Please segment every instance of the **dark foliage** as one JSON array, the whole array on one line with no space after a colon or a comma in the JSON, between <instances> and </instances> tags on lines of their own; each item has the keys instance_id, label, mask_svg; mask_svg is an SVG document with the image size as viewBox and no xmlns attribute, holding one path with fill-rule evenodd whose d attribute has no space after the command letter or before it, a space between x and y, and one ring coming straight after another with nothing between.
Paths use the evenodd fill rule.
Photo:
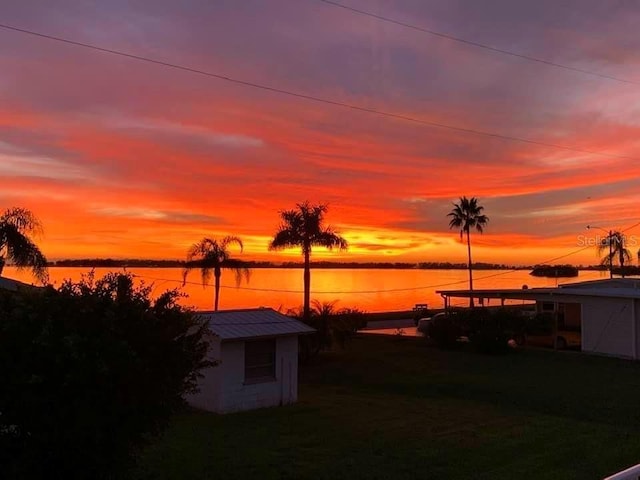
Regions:
<instances>
[{"instance_id":1,"label":"dark foliage","mask_svg":"<svg viewBox=\"0 0 640 480\"><path fill-rule=\"evenodd\" d=\"M304 361L316 355L321 351L336 348L345 348L356 334L358 330L366 326L365 313L357 309L346 308L340 309L335 309L335 302L329 302L321 303L314 300L310 318L306 323L317 330L315 334L300 336L300 357ZM304 322L304 313L301 308L299 311L291 311L288 313Z\"/></svg>"},{"instance_id":2,"label":"dark foliage","mask_svg":"<svg viewBox=\"0 0 640 480\"><path fill-rule=\"evenodd\" d=\"M414 319L414 323L417 327L420 319L425 318L430 316L429 311L426 307L425 309L420 309L414 312L413 321Z\"/></svg>"},{"instance_id":3,"label":"dark foliage","mask_svg":"<svg viewBox=\"0 0 640 480\"><path fill-rule=\"evenodd\" d=\"M457 339L463 335L463 331L459 316L455 314L451 314L447 316L435 316L428 327L428 338L434 342L439 348L448 349L455 348L458 344Z\"/></svg>"},{"instance_id":4,"label":"dark foliage","mask_svg":"<svg viewBox=\"0 0 640 480\"><path fill-rule=\"evenodd\" d=\"M179 293L170 290L152 302L149 287L134 287L131 276L111 274L95 282L91 274L78 283L65 282L58 291L51 288L14 292L0 291L0 478L122 478L144 441L162 429L171 415L183 405L182 395L195 390L199 370L212 365L204 360L206 351L205 328L192 313L175 303Z\"/></svg>"},{"instance_id":5,"label":"dark foliage","mask_svg":"<svg viewBox=\"0 0 640 480\"><path fill-rule=\"evenodd\" d=\"M502 308L498 309L475 308L455 310L444 316L436 316L429 326L428 336L439 348L453 348L460 345L460 337L466 337L476 352L490 354L505 353L509 350L508 341L522 336L526 333L528 326L526 318L516 311Z\"/></svg>"}]
</instances>

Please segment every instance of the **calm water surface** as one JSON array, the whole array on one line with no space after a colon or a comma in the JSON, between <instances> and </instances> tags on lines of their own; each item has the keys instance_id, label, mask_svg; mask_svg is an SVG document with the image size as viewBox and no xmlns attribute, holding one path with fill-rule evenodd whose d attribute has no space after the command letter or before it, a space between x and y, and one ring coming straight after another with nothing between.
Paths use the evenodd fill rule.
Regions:
<instances>
[{"instance_id":1,"label":"calm water surface","mask_svg":"<svg viewBox=\"0 0 640 480\"><path fill-rule=\"evenodd\" d=\"M379 269L313 269L312 274L312 298L325 302L337 301L337 307L355 307L369 312L411 309L417 303L428 303L431 307L442 308L442 298L434 292L438 289L467 289L467 270L401 270ZM220 305L221 309L263 306L284 309L295 308L302 305L303 269L253 269L249 283L244 282L236 289L233 272L223 272ZM188 284L183 287L181 269L136 268L127 270L153 286L154 297L167 289L178 288L189 296L181 303L200 309L211 309L213 304L213 287L203 288L196 270L188 278ZM511 271L483 270L474 272L474 287L479 289L488 288L520 288L525 284L531 287L546 287L576 281L605 278L609 275L605 272L581 271L579 277L568 279L552 279L529 276L528 270ZM59 285L65 279L79 280L82 274L89 273L89 268L50 268L50 279L54 285ZM3 271L4 276L32 283L29 274L8 267ZM95 269L97 279L109 271L122 271L122 269ZM468 303L461 299L461 305Z\"/></svg>"}]
</instances>

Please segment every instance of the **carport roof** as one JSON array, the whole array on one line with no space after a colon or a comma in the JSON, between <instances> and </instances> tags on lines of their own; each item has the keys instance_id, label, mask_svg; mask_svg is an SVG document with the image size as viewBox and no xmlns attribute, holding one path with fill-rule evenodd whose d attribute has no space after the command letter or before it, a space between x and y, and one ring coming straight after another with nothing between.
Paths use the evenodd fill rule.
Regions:
<instances>
[{"instance_id":1,"label":"carport roof","mask_svg":"<svg viewBox=\"0 0 640 480\"><path fill-rule=\"evenodd\" d=\"M577 288L564 287L560 288L543 288L521 289L504 289L466 290L439 290L435 292L445 297L464 298L509 299L526 300L549 299L552 297L563 297L567 296L578 297L590 297L627 298L640 299L640 290L633 288L607 287L597 288Z\"/></svg>"}]
</instances>

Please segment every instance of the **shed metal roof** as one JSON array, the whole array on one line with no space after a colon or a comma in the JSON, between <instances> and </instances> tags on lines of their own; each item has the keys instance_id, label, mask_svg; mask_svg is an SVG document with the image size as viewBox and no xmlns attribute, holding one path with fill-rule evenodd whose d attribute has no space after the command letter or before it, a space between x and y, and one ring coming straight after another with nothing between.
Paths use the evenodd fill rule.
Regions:
<instances>
[{"instance_id":1,"label":"shed metal roof","mask_svg":"<svg viewBox=\"0 0 640 480\"><path fill-rule=\"evenodd\" d=\"M214 312L198 312L198 315L207 319L210 330L222 340L235 340L252 338L297 335L314 333L315 330L297 319L284 315L270 308L256 308L252 309L225 310Z\"/></svg>"},{"instance_id":2,"label":"shed metal roof","mask_svg":"<svg viewBox=\"0 0 640 480\"><path fill-rule=\"evenodd\" d=\"M5 277L0 277L0 288L6 290L15 291L21 288L40 288L33 285L28 284L20 281Z\"/></svg>"}]
</instances>

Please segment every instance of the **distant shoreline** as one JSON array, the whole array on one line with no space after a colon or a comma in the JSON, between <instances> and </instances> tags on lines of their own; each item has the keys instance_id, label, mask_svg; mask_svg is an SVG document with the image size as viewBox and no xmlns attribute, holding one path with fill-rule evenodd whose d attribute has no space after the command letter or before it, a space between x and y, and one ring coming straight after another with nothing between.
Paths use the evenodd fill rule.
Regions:
<instances>
[{"instance_id":1,"label":"distant shoreline","mask_svg":"<svg viewBox=\"0 0 640 480\"><path fill-rule=\"evenodd\" d=\"M320 261L311 263L312 268L335 269L379 269L424 270L467 270L467 263L434 262L420 262L416 263L402 262L349 262ZM122 259L70 259L50 262L49 267L54 268L62 267L73 268L184 268L184 262L179 260ZM286 262L246 261L246 267L252 269L266 268L279 269L300 269L304 267L303 262ZM473 263L473 270L532 270L536 265L517 266L513 265L486 263ZM606 270L606 267L590 265L591 266L575 265L580 270Z\"/></svg>"}]
</instances>

